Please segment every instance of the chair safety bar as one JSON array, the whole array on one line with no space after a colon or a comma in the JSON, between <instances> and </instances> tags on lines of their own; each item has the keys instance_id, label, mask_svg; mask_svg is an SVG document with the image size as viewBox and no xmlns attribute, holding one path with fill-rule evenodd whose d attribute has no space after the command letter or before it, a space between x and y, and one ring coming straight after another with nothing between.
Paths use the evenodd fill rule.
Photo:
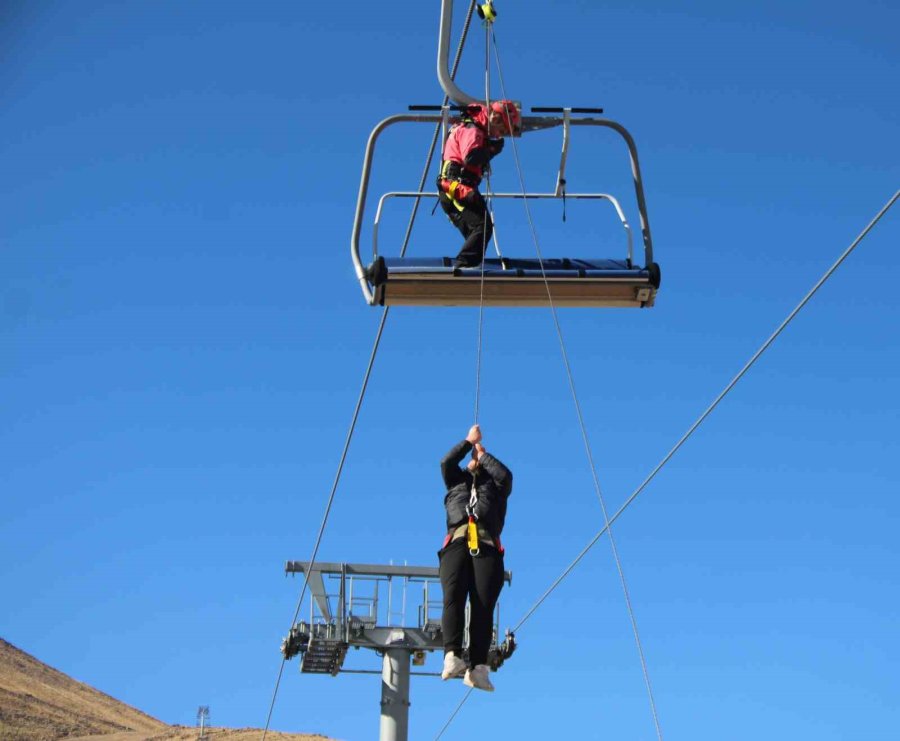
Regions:
<instances>
[{"instance_id":1,"label":"chair safety bar","mask_svg":"<svg viewBox=\"0 0 900 741\"><path fill-rule=\"evenodd\" d=\"M607 194L584 194L576 193L564 195L566 199L579 200L604 200L610 202L615 209L626 234L627 244L627 263L632 265L633 257L633 245L632 232L619 203L615 197ZM378 258L378 231L385 202L391 198L419 198L423 197L438 198L438 192L402 192L396 191L384 194L379 201L373 228L373 261ZM557 199L562 196L551 193L491 193L486 195L486 199Z\"/></svg>"}]
</instances>

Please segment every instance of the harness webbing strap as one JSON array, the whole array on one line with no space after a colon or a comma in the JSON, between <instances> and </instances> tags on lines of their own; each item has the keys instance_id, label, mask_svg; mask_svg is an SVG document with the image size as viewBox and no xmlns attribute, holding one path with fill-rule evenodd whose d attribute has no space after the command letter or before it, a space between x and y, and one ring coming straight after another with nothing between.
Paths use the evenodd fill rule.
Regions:
<instances>
[{"instance_id":1,"label":"harness webbing strap","mask_svg":"<svg viewBox=\"0 0 900 741\"><path fill-rule=\"evenodd\" d=\"M471 187L478 187L482 179L481 175L477 172L462 164L453 160L448 159L442 162L441 169L441 178L447 180L454 180Z\"/></svg>"},{"instance_id":2,"label":"harness webbing strap","mask_svg":"<svg viewBox=\"0 0 900 741\"><path fill-rule=\"evenodd\" d=\"M467 542L471 556L479 555L479 546L477 522L477 516L474 511L477 505L478 499L476 476L473 472L473 480L470 492L470 497L468 505L466 509L469 517L467 531Z\"/></svg>"},{"instance_id":3,"label":"harness webbing strap","mask_svg":"<svg viewBox=\"0 0 900 741\"><path fill-rule=\"evenodd\" d=\"M475 556L479 554L480 548L479 549L478 529L475 521L475 517L470 515L467 527L467 544L471 555Z\"/></svg>"}]
</instances>

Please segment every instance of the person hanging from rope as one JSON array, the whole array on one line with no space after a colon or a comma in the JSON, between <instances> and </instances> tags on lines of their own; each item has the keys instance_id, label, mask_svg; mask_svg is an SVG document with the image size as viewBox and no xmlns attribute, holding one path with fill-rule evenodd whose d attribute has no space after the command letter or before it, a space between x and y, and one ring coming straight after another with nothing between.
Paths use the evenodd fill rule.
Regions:
<instances>
[{"instance_id":1,"label":"person hanging from rope","mask_svg":"<svg viewBox=\"0 0 900 741\"><path fill-rule=\"evenodd\" d=\"M513 101L501 100L492 102L489 109L483 104L469 105L458 123L451 128L443 148L441 170L437 180L440 204L450 221L464 236L465 240L455 260L454 268L480 266L493 231L493 226L485 201L478 188L484 174L488 172L490 160L502 151L505 137L518 132L521 124L519 109Z\"/></svg>"},{"instance_id":2,"label":"person hanging from rope","mask_svg":"<svg viewBox=\"0 0 900 741\"><path fill-rule=\"evenodd\" d=\"M442 633L445 651L442 680L463 677L466 686L493 692L487 660L493 632L493 612L504 582L504 550L499 539L506 517L508 499L512 488L512 472L483 447L480 427L473 424L464 440L454 445L441 462L441 471L447 491L445 499L447 533L439 556L439 572L443 593ZM467 597L470 605L469 636L469 665L461 658ZM470 451L472 455L464 469L459 464Z\"/></svg>"}]
</instances>

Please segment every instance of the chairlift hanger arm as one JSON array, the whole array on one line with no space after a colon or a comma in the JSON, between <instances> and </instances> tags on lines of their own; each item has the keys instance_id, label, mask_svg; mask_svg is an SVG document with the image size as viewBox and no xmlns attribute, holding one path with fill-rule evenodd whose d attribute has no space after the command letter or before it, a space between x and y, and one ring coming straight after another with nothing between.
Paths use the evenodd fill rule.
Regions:
<instances>
[{"instance_id":1,"label":"chairlift hanger arm","mask_svg":"<svg viewBox=\"0 0 900 741\"><path fill-rule=\"evenodd\" d=\"M476 104L481 102L479 98L463 92L456 84L451 74L449 65L450 47L450 40L453 10L453 0L442 0L441 17L439 33L437 64L437 76L442 88L449 99L460 105Z\"/></svg>"}]
</instances>

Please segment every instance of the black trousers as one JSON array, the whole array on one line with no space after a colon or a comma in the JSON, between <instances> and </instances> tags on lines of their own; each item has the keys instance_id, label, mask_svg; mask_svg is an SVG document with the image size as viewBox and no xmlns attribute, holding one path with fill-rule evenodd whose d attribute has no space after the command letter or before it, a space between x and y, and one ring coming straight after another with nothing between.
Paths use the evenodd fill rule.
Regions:
<instances>
[{"instance_id":1,"label":"black trousers","mask_svg":"<svg viewBox=\"0 0 900 741\"><path fill-rule=\"evenodd\" d=\"M439 572L443 593L442 631L445 653L451 651L461 657L464 628L466 599L470 601L469 648L469 659L472 666L486 663L493 630L493 611L503 586L504 570L503 554L493 547L482 545L478 556L471 556L464 536L454 541L439 552Z\"/></svg>"},{"instance_id":2,"label":"black trousers","mask_svg":"<svg viewBox=\"0 0 900 741\"><path fill-rule=\"evenodd\" d=\"M451 200L445 193L441 192L439 199L442 208L450 220L466 239L455 259L465 267L474 267L480 265L493 232L493 225L487 210L487 205L481 194L476 191L470 198L474 203L467 204L463 210L459 211Z\"/></svg>"}]
</instances>

